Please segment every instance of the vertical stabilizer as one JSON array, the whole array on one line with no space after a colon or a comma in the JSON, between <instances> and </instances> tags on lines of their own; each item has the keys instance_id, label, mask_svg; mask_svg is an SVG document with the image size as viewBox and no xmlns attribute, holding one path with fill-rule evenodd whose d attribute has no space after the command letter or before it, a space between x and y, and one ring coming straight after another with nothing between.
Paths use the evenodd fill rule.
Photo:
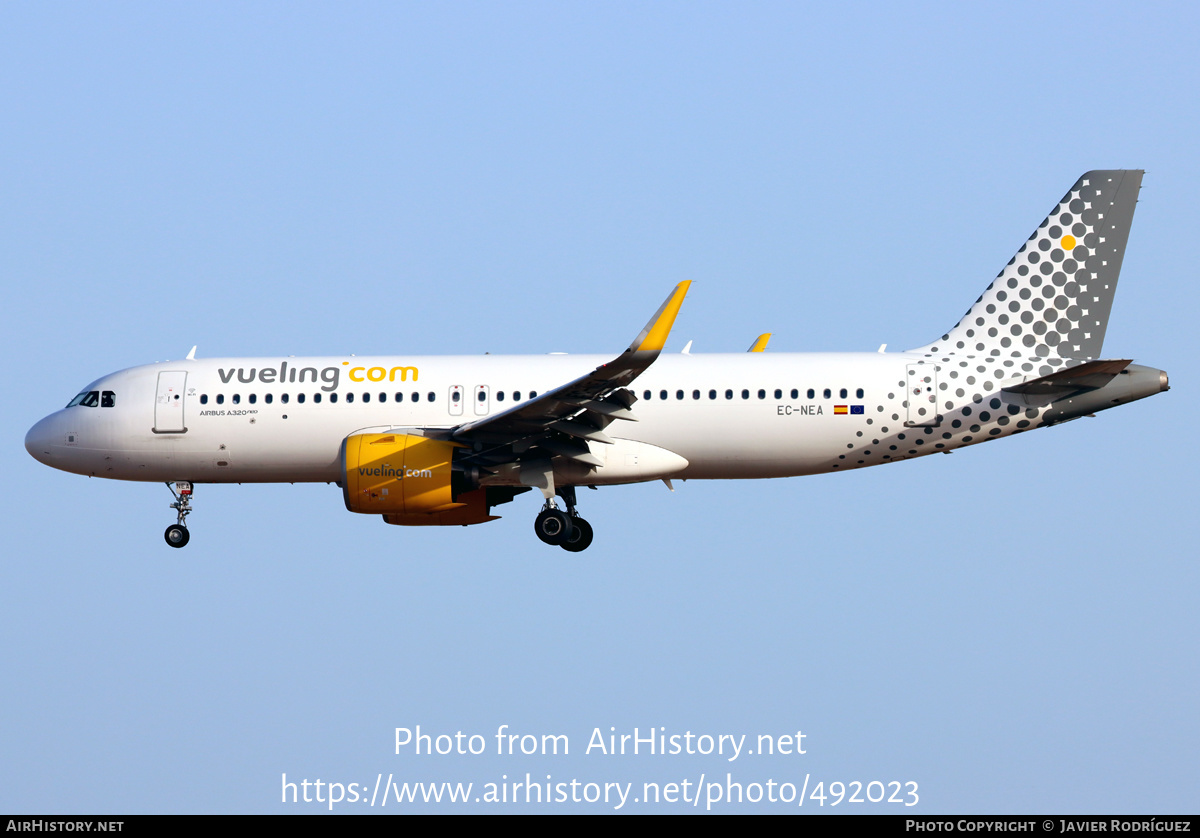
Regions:
<instances>
[{"instance_id":1,"label":"vertical stabilizer","mask_svg":"<svg viewBox=\"0 0 1200 838\"><path fill-rule=\"evenodd\" d=\"M1001 356L1031 356L1085 360L1099 358L1143 174L1142 170L1101 170L1085 173L1064 196L955 327L932 344L914 352Z\"/></svg>"}]
</instances>

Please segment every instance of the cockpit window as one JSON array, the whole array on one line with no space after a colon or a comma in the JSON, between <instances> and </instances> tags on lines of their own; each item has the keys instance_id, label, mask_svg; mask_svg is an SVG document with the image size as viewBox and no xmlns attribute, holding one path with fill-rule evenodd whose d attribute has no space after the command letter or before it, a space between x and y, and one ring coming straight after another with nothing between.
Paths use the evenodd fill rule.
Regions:
<instances>
[{"instance_id":1,"label":"cockpit window","mask_svg":"<svg viewBox=\"0 0 1200 838\"><path fill-rule=\"evenodd\" d=\"M85 391L77 395L67 406L68 407L79 405L87 407L97 407L100 403L100 391Z\"/></svg>"},{"instance_id":2,"label":"cockpit window","mask_svg":"<svg viewBox=\"0 0 1200 838\"><path fill-rule=\"evenodd\" d=\"M111 408L115 406L115 395L114 391L103 391L101 395L101 407L106 408Z\"/></svg>"}]
</instances>

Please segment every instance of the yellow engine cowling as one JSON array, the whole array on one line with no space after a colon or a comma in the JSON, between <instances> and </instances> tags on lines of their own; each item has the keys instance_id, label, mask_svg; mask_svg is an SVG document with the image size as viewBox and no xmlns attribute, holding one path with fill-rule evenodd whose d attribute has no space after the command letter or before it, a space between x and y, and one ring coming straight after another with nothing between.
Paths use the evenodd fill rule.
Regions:
<instances>
[{"instance_id":1,"label":"yellow engine cowling","mask_svg":"<svg viewBox=\"0 0 1200 838\"><path fill-rule=\"evenodd\" d=\"M390 524L409 526L445 526L460 525L464 526L496 520L501 516L490 515L486 489L482 488L458 494L454 508L443 511L410 514L394 513L384 514L384 521Z\"/></svg>"},{"instance_id":2,"label":"yellow engine cowling","mask_svg":"<svg viewBox=\"0 0 1200 838\"><path fill-rule=\"evenodd\" d=\"M423 517L461 509L468 504L454 502L451 464L454 449L461 446L447 441L400 433L376 434L351 434L344 440L342 449L343 493L347 509L358 513Z\"/></svg>"}]
</instances>

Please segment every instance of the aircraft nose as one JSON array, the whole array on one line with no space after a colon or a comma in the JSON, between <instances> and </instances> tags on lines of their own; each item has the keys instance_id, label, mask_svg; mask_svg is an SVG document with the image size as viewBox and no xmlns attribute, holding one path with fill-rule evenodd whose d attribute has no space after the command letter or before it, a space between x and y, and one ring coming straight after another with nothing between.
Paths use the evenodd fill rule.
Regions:
<instances>
[{"instance_id":1,"label":"aircraft nose","mask_svg":"<svg viewBox=\"0 0 1200 838\"><path fill-rule=\"evenodd\" d=\"M53 414L38 421L27 433L25 439L25 446L30 455L43 464L51 465L52 451L57 435L55 431L56 418Z\"/></svg>"}]
</instances>

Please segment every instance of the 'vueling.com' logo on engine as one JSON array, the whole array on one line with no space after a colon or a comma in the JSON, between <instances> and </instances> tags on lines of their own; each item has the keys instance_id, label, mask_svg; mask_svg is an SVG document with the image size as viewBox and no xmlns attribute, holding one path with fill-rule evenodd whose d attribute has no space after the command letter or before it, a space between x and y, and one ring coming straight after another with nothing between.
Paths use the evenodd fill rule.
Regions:
<instances>
[{"instance_id":1,"label":"'vueling.com' logo on engine","mask_svg":"<svg viewBox=\"0 0 1200 838\"><path fill-rule=\"evenodd\" d=\"M422 469L394 468L385 463L381 466L372 468L368 467L358 467L359 477L389 477L400 479L408 477L433 478L433 472L429 469Z\"/></svg>"},{"instance_id":2,"label":"'vueling.com' logo on engine","mask_svg":"<svg viewBox=\"0 0 1200 838\"><path fill-rule=\"evenodd\" d=\"M258 381L265 384L286 383L323 382L321 389L327 392L337 390L341 371L339 367L327 367L319 370L314 367L289 368L288 361L283 361L278 368L218 368L218 374L223 384L229 384L236 375L238 381L246 385ZM412 381L418 381L418 368L414 366L372 367L368 368L360 366L347 370L350 381L357 382L408 381L410 376ZM345 361L341 366L349 366L351 362Z\"/></svg>"}]
</instances>

